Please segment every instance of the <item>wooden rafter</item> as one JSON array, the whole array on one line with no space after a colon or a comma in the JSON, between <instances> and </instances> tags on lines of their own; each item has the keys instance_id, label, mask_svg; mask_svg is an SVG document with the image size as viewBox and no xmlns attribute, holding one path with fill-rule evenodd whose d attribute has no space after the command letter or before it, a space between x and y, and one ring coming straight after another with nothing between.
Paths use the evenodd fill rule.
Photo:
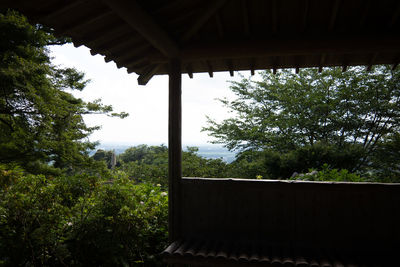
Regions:
<instances>
[{"instance_id":1,"label":"wooden rafter","mask_svg":"<svg viewBox=\"0 0 400 267\"><path fill-rule=\"evenodd\" d=\"M139 5L135 1L123 0L104 0L105 3L121 18L129 25L138 32L153 46L163 53L166 57L171 58L177 57L179 54L179 48L178 46L163 29L161 29L149 14Z\"/></svg>"},{"instance_id":2,"label":"wooden rafter","mask_svg":"<svg viewBox=\"0 0 400 267\"><path fill-rule=\"evenodd\" d=\"M229 71L231 77L235 76L234 75L233 63L231 59L227 59L229 60L226 60L226 64Z\"/></svg>"},{"instance_id":3,"label":"wooden rafter","mask_svg":"<svg viewBox=\"0 0 400 267\"><path fill-rule=\"evenodd\" d=\"M145 58L140 56L140 52L134 51L135 52L130 55L132 56L125 56L115 60L118 67L118 64L124 66L122 65L127 65L131 66L136 64L140 64L144 62L148 62L149 61Z\"/></svg>"},{"instance_id":4,"label":"wooden rafter","mask_svg":"<svg viewBox=\"0 0 400 267\"><path fill-rule=\"evenodd\" d=\"M332 13L330 19L329 26L329 30L333 30L335 26L337 16L338 12L341 2L341 0L335 0L334 3L332 10Z\"/></svg>"},{"instance_id":5,"label":"wooden rafter","mask_svg":"<svg viewBox=\"0 0 400 267\"><path fill-rule=\"evenodd\" d=\"M145 51L149 49L154 49L151 47L146 43L139 44L131 43L129 47L123 52L109 52L113 55L109 58L114 58L119 61L126 63L128 63L132 62L131 58L141 57L148 61L147 58L141 56Z\"/></svg>"},{"instance_id":6,"label":"wooden rafter","mask_svg":"<svg viewBox=\"0 0 400 267\"><path fill-rule=\"evenodd\" d=\"M141 85L146 85L151 78L157 73L162 66L161 64L155 64L147 67L145 71L140 76L139 74L138 80L138 84Z\"/></svg>"},{"instance_id":7,"label":"wooden rafter","mask_svg":"<svg viewBox=\"0 0 400 267\"><path fill-rule=\"evenodd\" d=\"M198 17L194 24L189 28L183 36L181 40L186 41L188 40L197 33L204 24L225 4L227 0L218 0L216 1L211 1L207 9L202 12L200 17Z\"/></svg>"},{"instance_id":8,"label":"wooden rafter","mask_svg":"<svg viewBox=\"0 0 400 267\"><path fill-rule=\"evenodd\" d=\"M81 28L94 23L108 16L113 13L109 10L105 10L97 13L90 16L86 16L84 19L77 21L76 20L73 24L69 24L63 27L58 31L61 35L72 32L76 31Z\"/></svg>"},{"instance_id":9,"label":"wooden rafter","mask_svg":"<svg viewBox=\"0 0 400 267\"><path fill-rule=\"evenodd\" d=\"M255 75L255 74L256 58L251 58L250 61L250 67L251 75Z\"/></svg>"},{"instance_id":10,"label":"wooden rafter","mask_svg":"<svg viewBox=\"0 0 400 267\"><path fill-rule=\"evenodd\" d=\"M370 61L369 59L369 63L367 67L367 71L371 71L372 69L373 64L374 64L376 59L378 55L378 53L373 53L371 56Z\"/></svg>"},{"instance_id":11,"label":"wooden rafter","mask_svg":"<svg viewBox=\"0 0 400 267\"><path fill-rule=\"evenodd\" d=\"M110 47L106 50L107 52L114 57L119 58L132 55L131 54L131 53L126 51L131 51L133 48L135 53L136 52L140 53L147 49L152 48L150 44L149 44L143 40L137 40L129 38L125 38L125 40L122 40L118 43ZM102 48L106 49L106 47Z\"/></svg>"},{"instance_id":12,"label":"wooden rafter","mask_svg":"<svg viewBox=\"0 0 400 267\"><path fill-rule=\"evenodd\" d=\"M272 59L272 64L273 74L276 75L277 71L278 62L278 58L275 56L273 56Z\"/></svg>"},{"instance_id":13,"label":"wooden rafter","mask_svg":"<svg viewBox=\"0 0 400 267\"><path fill-rule=\"evenodd\" d=\"M318 70L320 74L322 72L324 63L326 58L326 54L322 54L320 57L319 64L319 68Z\"/></svg>"},{"instance_id":14,"label":"wooden rafter","mask_svg":"<svg viewBox=\"0 0 400 267\"><path fill-rule=\"evenodd\" d=\"M206 63L208 71L210 78L214 77L213 76L213 70L211 62L207 60Z\"/></svg>"},{"instance_id":15,"label":"wooden rafter","mask_svg":"<svg viewBox=\"0 0 400 267\"><path fill-rule=\"evenodd\" d=\"M187 73L190 79L193 79L193 68L191 64L192 63L188 63L186 67Z\"/></svg>"},{"instance_id":16,"label":"wooden rafter","mask_svg":"<svg viewBox=\"0 0 400 267\"><path fill-rule=\"evenodd\" d=\"M342 72L346 72L348 68L348 63L347 62L343 62L342 68Z\"/></svg>"},{"instance_id":17,"label":"wooden rafter","mask_svg":"<svg viewBox=\"0 0 400 267\"><path fill-rule=\"evenodd\" d=\"M84 44L89 47L93 46L97 49L92 49L95 54L101 53L109 44L119 44L123 39L127 39L125 36L133 31L125 25L112 24L102 30L102 34L99 33L98 30L92 31L88 33L84 32L82 37L78 39L82 45Z\"/></svg>"},{"instance_id":18,"label":"wooden rafter","mask_svg":"<svg viewBox=\"0 0 400 267\"><path fill-rule=\"evenodd\" d=\"M47 21L50 20L55 19L60 16L81 5L88 1L68 1L67 4L53 12L51 12L45 16L42 17L43 21Z\"/></svg>"}]
</instances>

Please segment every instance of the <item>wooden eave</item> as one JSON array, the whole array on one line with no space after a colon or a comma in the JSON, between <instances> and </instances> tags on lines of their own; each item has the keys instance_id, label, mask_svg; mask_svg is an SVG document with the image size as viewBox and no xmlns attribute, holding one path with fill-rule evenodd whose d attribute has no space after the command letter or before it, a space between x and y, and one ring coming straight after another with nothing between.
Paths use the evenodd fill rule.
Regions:
<instances>
[{"instance_id":1,"label":"wooden eave","mask_svg":"<svg viewBox=\"0 0 400 267\"><path fill-rule=\"evenodd\" d=\"M270 69L314 67L340 66L344 67L356 65L390 64L397 65L400 60L400 2L396 0L348 0L344 1L336 0L220 0L216 1L186 0L163 1L159 0L134 1L124 0L49 0L31 1L16 0L1 2L1 7L16 8L33 21L52 27L57 34L71 37L75 45L84 45L91 49L92 54L102 54L107 62L114 61L119 68L126 66L128 73L134 72L139 75L138 82L145 85L152 76L168 73L168 60L176 57L182 61L182 71L192 77L194 73L207 72L213 77L213 72L245 70Z\"/></svg>"}]
</instances>

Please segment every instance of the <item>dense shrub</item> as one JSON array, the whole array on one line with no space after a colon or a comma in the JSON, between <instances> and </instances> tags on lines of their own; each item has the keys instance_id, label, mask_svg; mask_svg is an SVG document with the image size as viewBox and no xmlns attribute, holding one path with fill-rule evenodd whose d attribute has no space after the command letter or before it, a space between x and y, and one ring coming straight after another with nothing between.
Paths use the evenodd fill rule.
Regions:
<instances>
[{"instance_id":1,"label":"dense shrub","mask_svg":"<svg viewBox=\"0 0 400 267\"><path fill-rule=\"evenodd\" d=\"M128 266L139 265L154 266L161 265L158 254L165 247L167 240L167 196L159 187L148 184L142 184L138 185L126 178L123 173L116 173L114 180L105 182L93 177L83 175L70 177L48 177L41 175L25 174L18 169L8 170L0 167L0 265L9 266L52 266L56 265L81 266L108 266L123 265Z\"/></svg>"},{"instance_id":2,"label":"dense shrub","mask_svg":"<svg viewBox=\"0 0 400 267\"><path fill-rule=\"evenodd\" d=\"M361 177L358 174L352 173L345 169L337 170L339 169L332 169L326 164L325 163L320 171L312 170L308 171L310 172L303 174L305 173L297 174L297 173L290 178L292 180L318 181L326 181L347 182L365 182L367 178Z\"/></svg>"}]
</instances>

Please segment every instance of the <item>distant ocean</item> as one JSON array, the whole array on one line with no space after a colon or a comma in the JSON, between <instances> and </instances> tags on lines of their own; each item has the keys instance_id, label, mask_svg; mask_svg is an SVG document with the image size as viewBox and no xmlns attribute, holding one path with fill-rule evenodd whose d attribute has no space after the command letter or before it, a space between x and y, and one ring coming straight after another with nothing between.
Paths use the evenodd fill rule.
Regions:
<instances>
[{"instance_id":1,"label":"distant ocean","mask_svg":"<svg viewBox=\"0 0 400 267\"><path fill-rule=\"evenodd\" d=\"M217 145L198 145L200 146L192 145L183 145L183 151L187 151L186 147L188 146L192 147L194 146L199 148L199 151L196 153L200 156L211 159L216 159L220 158L225 161L225 162L230 163L235 159L236 154L235 152L231 152L225 148L221 146ZM137 144L131 144L133 145L125 144L102 143L97 146L96 151L97 149L110 150L114 150L117 155L122 153L128 148L133 146L137 146Z\"/></svg>"}]
</instances>

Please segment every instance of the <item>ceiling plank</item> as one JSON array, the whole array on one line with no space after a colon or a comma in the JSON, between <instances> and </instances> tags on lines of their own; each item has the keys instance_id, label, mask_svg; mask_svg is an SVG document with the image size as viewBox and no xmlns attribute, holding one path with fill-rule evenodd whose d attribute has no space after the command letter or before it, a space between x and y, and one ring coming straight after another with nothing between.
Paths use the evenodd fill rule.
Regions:
<instances>
[{"instance_id":1,"label":"ceiling plank","mask_svg":"<svg viewBox=\"0 0 400 267\"><path fill-rule=\"evenodd\" d=\"M125 0L102 0L128 24L138 32L153 46L163 53L166 57L170 58L174 58L179 56L179 48L178 46L163 29L159 27L152 17L135 1Z\"/></svg>"},{"instance_id":2,"label":"ceiling plank","mask_svg":"<svg viewBox=\"0 0 400 267\"><path fill-rule=\"evenodd\" d=\"M200 30L202 26L204 26L215 13L225 4L227 0L220 0L216 1L210 1L206 3L211 3L207 8L207 9L201 12L201 15L183 36L181 40L186 41L188 40L192 37Z\"/></svg>"}]
</instances>

